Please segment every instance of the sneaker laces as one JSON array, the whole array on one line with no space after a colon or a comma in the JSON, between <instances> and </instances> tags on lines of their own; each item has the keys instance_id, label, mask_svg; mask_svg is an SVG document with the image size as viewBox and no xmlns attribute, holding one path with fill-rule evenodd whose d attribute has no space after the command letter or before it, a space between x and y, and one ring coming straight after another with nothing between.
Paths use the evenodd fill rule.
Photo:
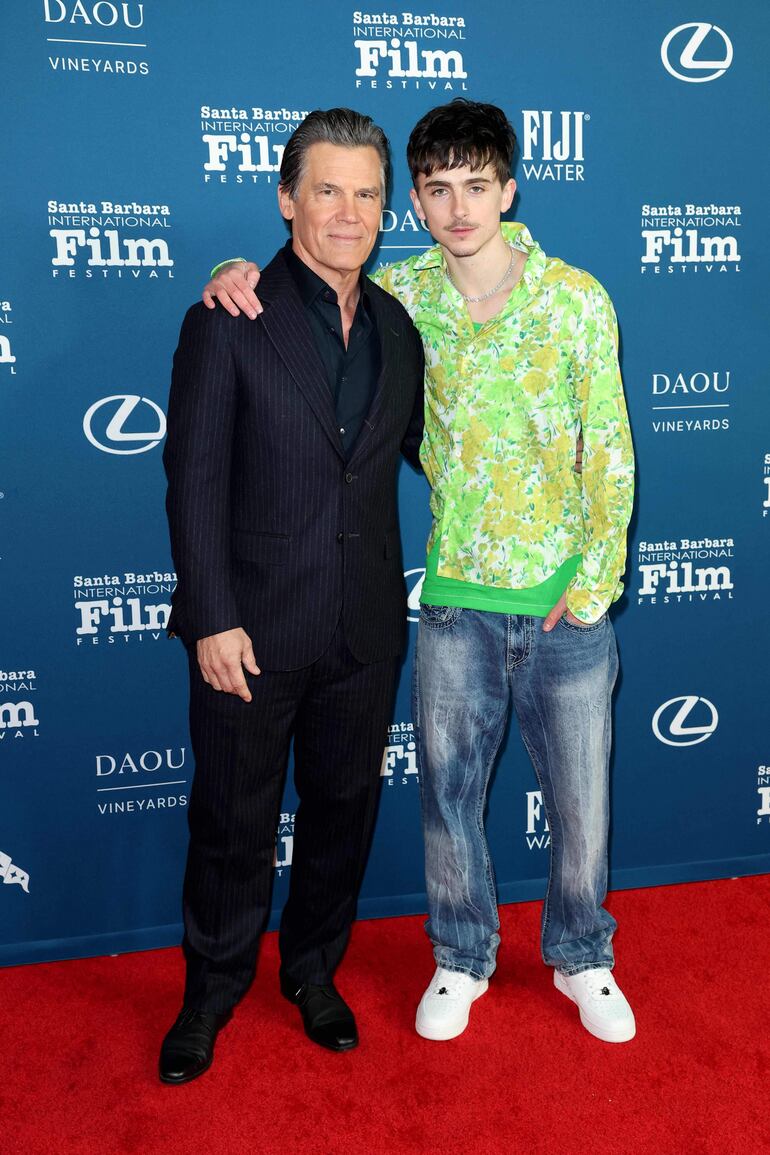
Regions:
<instances>
[{"instance_id":1,"label":"sneaker laces","mask_svg":"<svg viewBox=\"0 0 770 1155\"><path fill-rule=\"evenodd\" d=\"M619 990L610 972L605 968L593 968L586 973L585 984L585 989L592 998L599 1000L618 994Z\"/></svg>"},{"instance_id":2,"label":"sneaker laces","mask_svg":"<svg viewBox=\"0 0 770 1155\"><path fill-rule=\"evenodd\" d=\"M452 998L457 998L466 985L468 980L472 981L472 977L464 972L452 972L443 970L435 975L431 985L430 995Z\"/></svg>"}]
</instances>

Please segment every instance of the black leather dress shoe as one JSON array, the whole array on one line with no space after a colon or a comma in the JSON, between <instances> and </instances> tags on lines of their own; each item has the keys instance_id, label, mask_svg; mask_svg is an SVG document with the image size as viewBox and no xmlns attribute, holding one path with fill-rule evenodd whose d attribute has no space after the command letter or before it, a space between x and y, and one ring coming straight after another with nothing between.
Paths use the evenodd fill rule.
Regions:
<instances>
[{"instance_id":1,"label":"black leather dress shoe","mask_svg":"<svg viewBox=\"0 0 770 1155\"><path fill-rule=\"evenodd\" d=\"M220 1029L229 1021L232 1013L220 1014L203 1012L184 1007L164 1040L161 1049L159 1063L159 1076L161 1081L172 1084L180 1084L188 1082L202 1074L211 1066L216 1038Z\"/></svg>"},{"instance_id":2,"label":"black leather dress shoe","mask_svg":"<svg viewBox=\"0 0 770 1155\"><path fill-rule=\"evenodd\" d=\"M305 1032L312 1041L328 1049L339 1052L351 1050L358 1044L358 1033L353 1013L332 984L322 985L296 982L282 971L280 977L281 991L284 997L299 1008L302 1018Z\"/></svg>"}]
</instances>

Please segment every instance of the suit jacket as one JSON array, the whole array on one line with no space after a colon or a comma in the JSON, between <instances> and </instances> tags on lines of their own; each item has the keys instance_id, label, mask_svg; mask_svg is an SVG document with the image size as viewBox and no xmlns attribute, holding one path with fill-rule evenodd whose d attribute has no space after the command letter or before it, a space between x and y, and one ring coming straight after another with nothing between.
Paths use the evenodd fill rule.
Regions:
<instances>
[{"instance_id":1,"label":"suit jacket","mask_svg":"<svg viewBox=\"0 0 770 1155\"><path fill-rule=\"evenodd\" d=\"M178 581L169 625L188 645L203 637L239 626L250 636L259 667L286 671L310 664L326 650L341 617L347 643L357 660L368 663L398 655L404 643L406 612L397 505L397 467L401 451L417 466L422 429L423 354L420 339L402 305L370 281L368 289L381 344L381 370L367 418L347 460L342 451L332 395L291 273L280 251L261 275L259 292L264 311L255 321L197 304L186 313L174 361L164 459L169 484L166 504Z\"/></svg>"}]
</instances>

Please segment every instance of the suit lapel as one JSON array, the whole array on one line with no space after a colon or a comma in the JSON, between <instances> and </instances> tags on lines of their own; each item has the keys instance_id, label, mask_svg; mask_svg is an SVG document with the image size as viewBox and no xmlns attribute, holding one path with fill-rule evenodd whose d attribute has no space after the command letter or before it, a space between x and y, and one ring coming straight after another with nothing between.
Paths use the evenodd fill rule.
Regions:
<instances>
[{"instance_id":1,"label":"suit lapel","mask_svg":"<svg viewBox=\"0 0 770 1155\"><path fill-rule=\"evenodd\" d=\"M313 338L312 332L304 314L304 307L280 252L263 273L264 288L261 281L258 291L262 290L265 308L258 321L292 376L339 455L344 458L332 395Z\"/></svg>"}]
</instances>

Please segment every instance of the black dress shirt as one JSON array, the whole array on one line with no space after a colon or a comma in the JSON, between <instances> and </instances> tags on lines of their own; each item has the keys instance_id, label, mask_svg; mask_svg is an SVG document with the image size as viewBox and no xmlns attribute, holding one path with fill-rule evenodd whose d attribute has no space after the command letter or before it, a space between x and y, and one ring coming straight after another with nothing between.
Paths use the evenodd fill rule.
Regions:
<instances>
[{"instance_id":1,"label":"black dress shirt","mask_svg":"<svg viewBox=\"0 0 770 1155\"><path fill-rule=\"evenodd\" d=\"M349 456L371 404L381 366L380 341L370 302L365 274L361 273L359 299L349 333L347 349L344 342L341 313L336 292L298 257L288 241L284 251L288 265L297 286L334 401L341 441L345 455Z\"/></svg>"}]
</instances>

